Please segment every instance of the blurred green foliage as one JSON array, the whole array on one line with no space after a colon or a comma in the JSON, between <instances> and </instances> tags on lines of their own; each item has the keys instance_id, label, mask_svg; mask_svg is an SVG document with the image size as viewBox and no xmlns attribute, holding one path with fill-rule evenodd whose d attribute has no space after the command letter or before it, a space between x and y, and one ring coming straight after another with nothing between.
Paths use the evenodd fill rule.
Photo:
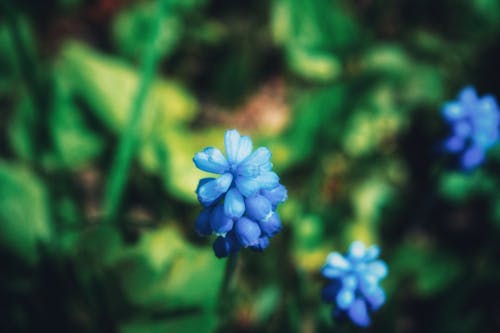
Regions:
<instances>
[{"instance_id":1,"label":"blurred green foliage","mask_svg":"<svg viewBox=\"0 0 500 333\"><path fill-rule=\"evenodd\" d=\"M452 159L442 155L439 146L447 131L439 115L440 106L466 84L475 84L479 92L500 96L499 62L500 0L387 1L367 0L180 1L54 0L43 2L4 0L0 12L0 208L1 308L0 331L11 332L323 332L329 330L357 331L353 326L330 319L330 307L321 303L319 269L330 251L344 251L353 239L379 244L391 270L385 283L389 301L374 317L373 332L466 332L499 330L500 271L498 267L500 219L500 147L492 149L484 166L468 174L457 170ZM243 251L223 301L219 299L226 261L214 258L209 240L197 237L192 229L199 209L194 191L203 174L191 163L194 154L206 146L223 147L223 132L234 127L273 151L273 162L289 192L289 200L280 208L284 229L264 254ZM105 223L104 196L119 142L129 135L135 136L132 165L126 174L120 212L113 223ZM128 121L144 75L140 66L148 52L159 58L158 68L146 94L135 133L129 133ZM158 28L152 23L160 15Z\"/></svg>"},{"instance_id":2,"label":"blurred green foliage","mask_svg":"<svg viewBox=\"0 0 500 333\"><path fill-rule=\"evenodd\" d=\"M0 188L1 234L2 244L4 244L22 259L31 264L38 259L38 244L41 243L47 244L51 241L52 233L48 212L48 203L45 189L36 176L27 170L23 170L22 165L11 165L3 162L0 166Z\"/></svg>"}]
</instances>

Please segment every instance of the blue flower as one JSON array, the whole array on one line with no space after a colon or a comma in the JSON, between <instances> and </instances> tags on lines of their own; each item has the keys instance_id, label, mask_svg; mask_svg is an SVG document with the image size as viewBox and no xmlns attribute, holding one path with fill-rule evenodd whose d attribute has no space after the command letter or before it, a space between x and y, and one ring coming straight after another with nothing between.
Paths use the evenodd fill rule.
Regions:
<instances>
[{"instance_id":1,"label":"blue flower","mask_svg":"<svg viewBox=\"0 0 500 333\"><path fill-rule=\"evenodd\" d=\"M213 147L207 147L193 157L193 161L198 168L204 171L219 175L219 178L205 178L201 179L196 190L198 200L205 207L195 222L196 231L202 236L214 234L218 235L213 247L217 258L225 257L236 252L242 247L248 247L256 251L263 251L269 244L269 239L278 233L281 229L281 222L276 210L277 206L287 199L287 189L279 183L279 177L272 171L271 152L266 147L260 147L253 151L252 142L248 136L242 136L235 130L227 130L224 140L226 156L218 149Z\"/></svg>"},{"instance_id":2,"label":"blue flower","mask_svg":"<svg viewBox=\"0 0 500 333\"><path fill-rule=\"evenodd\" d=\"M479 98L474 88L469 86L463 89L459 94L457 100L445 103L442 109L442 114L444 118L450 126L452 134L444 143L444 148L451 153L459 153L461 165L464 169L469 170L474 168L482 163L489 148L497 142L499 135L500 111L496 99L489 94Z\"/></svg>"},{"instance_id":3,"label":"blue flower","mask_svg":"<svg viewBox=\"0 0 500 333\"><path fill-rule=\"evenodd\" d=\"M380 252L379 247L375 245L366 248L362 242L357 241L352 243L347 254L344 256L337 252L333 252L328 255L325 265L322 268L322 275L331 281L324 287L322 293L323 299L327 302L335 304L334 313L335 318L347 315L356 325L363 327L367 327L371 323L370 313L380 308L385 303L385 293L379 283L388 274L388 268L384 261L377 259Z\"/></svg>"}]
</instances>

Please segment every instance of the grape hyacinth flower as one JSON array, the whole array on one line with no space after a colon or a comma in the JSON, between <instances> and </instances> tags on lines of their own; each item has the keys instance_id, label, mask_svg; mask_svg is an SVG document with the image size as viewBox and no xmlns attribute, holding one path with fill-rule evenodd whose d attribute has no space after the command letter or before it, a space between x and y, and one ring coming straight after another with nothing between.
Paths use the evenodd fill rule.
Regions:
<instances>
[{"instance_id":1,"label":"grape hyacinth flower","mask_svg":"<svg viewBox=\"0 0 500 333\"><path fill-rule=\"evenodd\" d=\"M344 256L337 252L333 252L328 255L325 265L322 268L322 275L331 281L322 289L322 296L325 302L331 303L335 304L333 315L336 319L348 316L356 325L363 327L369 326L371 321L370 317L370 313L379 309L385 303L385 293L380 285L380 281L388 274L388 268L384 261L377 259L381 250L375 244L367 248L362 242L356 241L350 245L348 253Z\"/></svg>"},{"instance_id":2,"label":"grape hyacinth flower","mask_svg":"<svg viewBox=\"0 0 500 333\"><path fill-rule=\"evenodd\" d=\"M496 99L489 94L479 98L474 87L469 86L461 90L458 96L457 100L448 102L442 107L442 115L451 128L452 135L444 142L444 149L451 153L459 153L461 166L466 170L470 170L480 165L484 160L487 150L497 142L499 134L500 112Z\"/></svg>"},{"instance_id":3,"label":"grape hyacinth flower","mask_svg":"<svg viewBox=\"0 0 500 333\"><path fill-rule=\"evenodd\" d=\"M281 221L276 211L277 205L287 200L287 189L279 183L279 177L272 171L271 152L266 147L260 147L252 152L252 140L247 136L242 136L235 130L228 130L225 134L224 142L227 158L218 148L208 147L199 152L194 156L193 161L198 168L204 171L221 175L217 178L204 178L200 180L196 191L199 201L204 207L197 219L195 225L197 233L202 236L207 236L214 233L218 236L213 245L214 252L217 257L221 258L237 252L242 247L258 251L262 251L269 246L269 239L278 233L281 229Z\"/></svg>"}]
</instances>

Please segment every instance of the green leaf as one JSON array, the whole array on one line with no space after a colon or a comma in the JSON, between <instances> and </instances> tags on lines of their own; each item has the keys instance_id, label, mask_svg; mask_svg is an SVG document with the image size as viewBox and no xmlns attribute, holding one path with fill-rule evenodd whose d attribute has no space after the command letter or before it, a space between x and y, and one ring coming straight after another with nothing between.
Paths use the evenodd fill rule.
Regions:
<instances>
[{"instance_id":1,"label":"green leaf","mask_svg":"<svg viewBox=\"0 0 500 333\"><path fill-rule=\"evenodd\" d=\"M325 0L311 1L306 2L298 0L274 0L272 10L272 23L273 35L276 42L284 46L290 68L297 74L307 79L319 81L329 81L338 78L342 72L341 62L337 56L359 41L358 34L359 29L349 13L339 3Z\"/></svg>"},{"instance_id":2,"label":"green leaf","mask_svg":"<svg viewBox=\"0 0 500 333\"><path fill-rule=\"evenodd\" d=\"M303 77L308 79L322 81L329 81L340 77L342 70L342 66L340 60L336 57L330 54L323 52L319 52L312 50L306 50L299 48L293 49L288 53L288 61L292 70Z\"/></svg>"},{"instance_id":3,"label":"green leaf","mask_svg":"<svg viewBox=\"0 0 500 333\"><path fill-rule=\"evenodd\" d=\"M381 73L393 76L401 77L410 70L412 63L408 56L404 51L404 50L396 45L378 45L377 47L369 50L363 56L361 63L362 70L366 73Z\"/></svg>"},{"instance_id":4,"label":"green leaf","mask_svg":"<svg viewBox=\"0 0 500 333\"><path fill-rule=\"evenodd\" d=\"M46 148L40 156L43 166L51 168L69 167L74 168L83 165L99 155L103 149L102 139L86 125L81 109L76 106L67 88L62 80L56 80L55 90L54 107L50 110L48 122L50 138L47 137ZM33 143L33 128L41 124L34 124L34 112L31 100L24 94L16 106L8 133L10 143L17 156L24 160L30 161L34 158Z\"/></svg>"},{"instance_id":5,"label":"green leaf","mask_svg":"<svg viewBox=\"0 0 500 333\"><path fill-rule=\"evenodd\" d=\"M44 186L32 173L18 165L8 164L4 162L0 162L0 238L2 246L6 247L18 256L29 263L33 263L37 261L38 257L37 247L42 244L46 244L51 240L52 234L52 229L49 218L48 201Z\"/></svg>"},{"instance_id":6,"label":"green leaf","mask_svg":"<svg viewBox=\"0 0 500 333\"><path fill-rule=\"evenodd\" d=\"M71 88L73 93L85 101L106 126L116 133L120 133L125 127L130 111L130 106L137 90L139 80L137 71L131 67L113 58L102 55L83 45L75 42L70 42L64 46L60 59L60 73L74 84ZM148 95L144 108L146 114L144 123L140 125L140 133L142 138L146 138L156 130L160 131L192 120L197 110L197 104L193 97L177 83L164 80L157 80Z\"/></svg>"},{"instance_id":7,"label":"green leaf","mask_svg":"<svg viewBox=\"0 0 500 333\"><path fill-rule=\"evenodd\" d=\"M104 271L117 277L120 285L127 299L132 305L144 308L154 308L160 311L174 311L180 309L209 309L215 307L223 274L225 261L216 258L211 248L200 248L192 246L186 239L169 224L159 229L146 232L142 235L139 242L132 246L125 244L119 230L110 226L100 226L82 233L73 250L77 250L78 258L82 258L81 265L91 271L100 272Z\"/></svg>"},{"instance_id":8,"label":"green leaf","mask_svg":"<svg viewBox=\"0 0 500 333\"><path fill-rule=\"evenodd\" d=\"M174 309L186 307L198 307L209 308L215 306L224 268L224 262L216 258L211 249L199 249L192 246L175 231L170 227L165 228L144 234L139 244L116 261L116 266L121 272L122 282L126 292L132 303L143 306L154 306L164 309Z\"/></svg>"},{"instance_id":9,"label":"green leaf","mask_svg":"<svg viewBox=\"0 0 500 333\"><path fill-rule=\"evenodd\" d=\"M50 115L49 124L50 128L57 161L56 163L63 166L76 167L86 163L100 154L103 147L101 139L97 134L88 129L83 118L82 112L75 104L65 84L62 80L56 80L56 94L54 102L55 106Z\"/></svg>"},{"instance_id":10,"label":"green leaf","mask_svg":"<svg viewBox=\"0 0 500 333\"><path fill-rule=\"evenodd\" d=\"M8 131L9 142L13 150L19 158L29 161L33 158L34 150L31 136L33 132L29 130L33 126L34 112L32 103L26 95L24 95L17 104L14 109L14 113Z\"/></svg>"},{"instance_id":11,"label":"green leaf","mask_svg":"<svg viewBox=\"0 0 500 333\"><path fill-rule=\"evenodd\" d=\"M151 28L151 22L155 16L157 7L154 2L143 2L128 7L119 13L113 23L113 35L119 52L128 57L135 59L144 54L144 50L148 47L149 35L152 33ZM180 16L171 10L161 19L159 30L159 36L156 40L155 46L160 57L164 57L170 54L174 50L177 45L181 35L181 25Z\"/></svg>"},{"instance_id":12,"label":"green leaf","mask_svg":"<svg viewBox=\"0 0 500 333\"><path fill-rule=\"evenodd\" d=\"M203 148L207 139L206 133L195 134L182 130L186 123L193 119L197 111L196 100L191 96L179 85L173 82L162 80L157 80L148 95L144 106L145 120L138 128L140 141L137 151L142 167L149 172L158 174L164 177L166 187L176 197L192 202L196 200L194 193L197 182L201 175L192 164L192 158L196 152ZM83 99L110 130L117 134L123 131L130 112L130 104L136 91L138 82L138 74L130 67L114 59L103 56L80 44L70 42L64 49L59 63L61 75L69 81L74 82L70 89L74 95ZM222 136L222 132L217 131L218 134Z\"/></svg>"},{"instance_id":13,"label":"green leaf","mask_svg":"<svg viewBox=\"0 0 500 333\"><path fill-rule=\"evenodd\" d=\"M0 93L6 92L12 94L16 94L19 86L12 83L15 78L16 80L16 74L21 76L21 64L19 54L15 47L15 43L11 33L7 27L7 25L1 24L0 27ZM36 42L33 37L29 21L24 16L19 16L18 19L16 29L18 29L19 36L27 54L32 57L35 52ZM2 22L2 17L0 17L0 22Z\"/></svg>"}]
</instances>

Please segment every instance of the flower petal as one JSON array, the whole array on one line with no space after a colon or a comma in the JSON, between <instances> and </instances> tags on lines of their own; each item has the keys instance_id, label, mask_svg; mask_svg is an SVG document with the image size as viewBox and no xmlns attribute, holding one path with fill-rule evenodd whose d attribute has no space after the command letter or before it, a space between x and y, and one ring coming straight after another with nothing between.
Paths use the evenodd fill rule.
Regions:
<instances>
[{"instance_id":1,"label":"flower petal","mask_svg":"<svg viewBox=\"0 0 500 333\"><path fill-rule=\"evenodd\" d=\"M485 155L484 151L485 150L480 147L476 146L471 146L470 148L466 150L462 156L461 161L462 167L467 170L470 170L476 167L482 163L484 159Z\"/></svg>"},{"instance_id":2,"label":"flower petal","mask_svg":"<svg viewBox=\"0 0 500 333\"><path fill-rule=\"evenodd\" d=\"M245 211L245 205L243 197L240 193L236 188L231 188L227 193L225 197L224 206L224 211L227 216L231 218L240 218Z\"/></svg>"},{"instance_id":3,"label":"flower petal","mask_svg":"<svg viewBox=\"0 0 500 333\"><path fill-rule=\"evenodd\" d=\"M461 151L464 147L465 143L465 139L456 136L452 136L444 142L444 150L445 148L448 152L455 153Z\"/></svg>"},{"instance_id":4,"label":"flower petal","mask_svg":"<svg viewBox=\"0 0 500 333\"><path fill-rule=\"evenodd\" d=\"M354 274L347 274L349 275L345 275L342 279L342 288L346 289L355 290L358 286L358 280Z\"/></svg>"},{"instance_id":5,"label":"flower petal","mask_svg":"<svg viewBox=\"0 0 500 333\"><path fill-rule=\"evenodd\" d=\"M348 311L348 314L352 321L356 324L361 327L365 327L369 326L371 321L368 312L366 304L366 302L360 298L357 298L351 305Z\"/></svg>"},{"instance_id":6,"label":"flower petal","mask_svg":"<svg viewBox=\"0 0 500 333\"><path fill-rule=\"evenodd\" d=\"M259 221L266 220L266 221L271 217L272 213L272 206L268 199L261 195L254 195L256 196L249 197L245 199L246 215L251 219L255 221Z\"/></svg>"},{"instance_id":7,"label":"flower petal","mask_svg":"<svg viewBox=\"0 0 500 333\"><path fill-rule=\"evenodd\" d=\"M260 147L257 149L240 163L240 167L248 164L255 165L259 167L268 163L271 157L271 153L269 149L265 147Z\"/></svg>"},{"instance_id":8,"label":"flower petal","mask_svg":"<svg viewBox=\"0 0 500 333\"><path fill-rule=\"evenodd\" d=\"M472 132L472 126L470 122L469 121L461 120L463 121L458 121L453 124L453 134L458 137L462 138L466 138L470 136Z\"/></svg>"},{"instance_id":9,"label":"flower petal","mask_svg":"<svg viewBox=\"0 0 500 333\"><path fill-rule=\"evenodd\" d=\"M352 267L351 266L348 260L343 257L340 253L336 252L332 252L327 256L326 263L328 266L339 270L344 272L350 269Z\"/></svg>"},{"instance_id":10,"label":"flower petal","mask_svg":"<svg viewBox=\"0 0 500 333\"><path fill-rule=\"evenodd\" d=\"M221 152L217 148L211 147L206 147L203 151L199 152L194 156L193 160L196 166L200 169L204 171L213 173L222 174L228 171L229 166L227 161Z\"/></svg>"},{"instance_id":11,"label":"flower petal","mask_svg":"<svg viewBox=\"0 0 500 333\"><path fill-rule=\"evenodd\" d=\"M243 196L248 197L252 196L256 194L257 194L260 189L260 186L258 182L253 178L249 178L241 176L236 178L235 183L237 188Z\"/></svg>"},{"instance_id":12,"label":"flower petal","mask_svg":"<svg viewBox=\"0 0 500 333\"><path fill-rule=\"evenodd\" d=\"M259 184L262 190L263 189L272 189L276 187L279 183L279 177L276 173L272 172L262 172L256 179L256 180Z\"/></svg>"},{"instance_id":13,"label":"flower petal","mask_svg":"<svg viewBox=\"0 0 500 333\"><path fill-rule=\"evenodd\" d=\"M480 99L479 104L479 108L481 112L481 115L486 116L489 118L498 119L500 110L499 109L498 104L495 97L491 95L485 95Z\"/></svg>"},{"instance_id":14,"label":"flower petal","mask_svg":"<svg viewBox=\"0 0 500 333\"><path fill-rule=\"evenodd\" d=\"M212 229L216 234L220 235L224 235L232 229L234 224L233 220L224 213L224 207L221 205L217 205L213 210L210 216L210 225Z\"/></svg>"},{"instance_id":15,"label":"flower petal","mask_svg":"<svg viewBox=\"0 0 500 333\"><path fill-rule=\"evenodd\" d=\"M214 191L215 185L216 184L212 184L215 180L215 178L202 178L199 182L196 191L199 202L206 207L207 207L213 203L220 195L217 191L217 193L211 193Z\"/></svg>"},{"instance_id":16,"label":"flower petal","mask_svg":"<svg viewBox=\"0 0 500 333\"><path fill-rule=\"evenodd\" d=\"M386 277L388 272L388 268L385 262L381 260L377 260L375 261L367 264L366 268L369 273L375 276L379 279Z\"/></svg>"},{"instance_id":17,"label":"flower petal","mask_svg":"<svg viewBox=\"0 0 500 333\"><path fill-rule=\"evenodd\" d=\"M374 260L379 256L380 252L380 247L376 245L370 245L366 250L364 260L366 261L370 261Z\"/></svg>"},{"instance_id":18,"label":"flower petal","mask_svg":"<svg viewBox=\"0 0 500 333\"><path fill-rule=\"evenodd\" d=\"M253 147L251 139L247 136L242 136L239 141L239 145L236 158L236 163L238 163L242 161L249 156L252 151Z\"/></svg>"},{"instance_id":19,"label":"flower petal","mask_svg":"<svg viewBox=\"0 0 500 333\"><path fill-rule=\"evenodd\" d=\"M353 290L345 288L342 288L336 297L336 303L341 309L346 310L353 302L355 297Z\"/></svg>"},{"instance_id":20,"label":"flower petal","mask_svg":"<svg viewBox=\"0 0 500 333\"><path fill-rule=\"evenodd\" d=\"M352 259L357 260L361 260L365 255L366 248L364 244L365 243L363 243L359 241L353 241L355 242L351 243L349 250L349 257Z\"/></svg>"},{"instance_id":21,"label":"flower petal","mask_svg":"<svg viewBox=\"0 0 500 333\"><path fill-rule=\"evenodd\" d=\"M461 119L465 117L467 114L466 110L464 109L460 103L456 102L449 102L444 105L442 112L443 116L447 121L452 122L456 121L457 119Z\"/></svg>"},{"instance_id":22,"label":"flower petal","mask_svg":"<svg viewBox=\"0 0 500 333\"><path fill-rule=\"evenodd\" d=\"M236 223L235 228L236 236L240 243L243 247L254 246L258 245L259 239L261 235L261 231L259 225L255 222L245 217L241 217Z\"/></svg>"},{"instance_id":23,"label":"flower petal","mask_svg":"<svg viewBox=\"0 0 500 333\"><path fill-rule=\"evenodd\" d=\"M374 311L380 308L385 302L386 298L384 290L379 286L377 285L376 287L371 289L365 292L362 288L363 295L365 296L365 297L372 311Z\"/></svg>"},{"instance_id":24,"label":"flower petal","mask_svg":"<svg viewBox=\"0 0 500 333\"><path fill-rule=\"evenodd\" d=\"M210 218L211 210L210 208L206 208L202 210L195 222L195 229L197 233L201 236L208 236L212 234L212 229L209 222Z\"/></svg>"},{"instance_id":25,"label":"flower petal","mask_svg":"<svg viewBox=\"0 0 500 333\"><path fill-rule=\"evenodd\" d=\"M231 232L226 235L226 237L219 236L216 240L213 245L213 249L216 256L219 258L227 257L229 255L238 251L240 248L238 241L237 241L233 232Z\"/></svg>"},{"instance_id":26,"label":"flower petal","mask_svg":"<svg viewBox=\"0 0 500 333\"><path fill-rule=\"evenodd\" d=\"M284 185L279 184L279 185L271 189L267 189L261 190L262 195L263 195L270 201L274 208L280 203L284 202L287 198L287 190Z\"/></svg>"},{"instance_id":27,"label":"flower petal","mask_svg":"<svg viewBox=\"0 0 500 333\"><path fill-rule=\"evenodd\" d=\"M238 167L238 174L245 177L254 178L258 176L260 172L260 168L258 165L254 164L243 164Z\"/></svg>"},{"instance_id":28,"label":"flower petal","mask_svg":"<svg viewBox=\"0 0 500 333\"><path fill-rule=\"evenodd\" d=\"M477 102L478 104L478 96L476 91L474 87L472 86L467 86L460 91L458 98L459 102L467 107L472 106L474 106Z\"/></svg>"},{"instance_id":29,"label":"flower petal","mask_svg":"<svg viewBox=\"0 0 500 333\"><path fill-rule=\"evenodd\" d=\"M488 128L477 128L472 138L473 142L473 145L476 146L486 149L490 147L497 142L499 134L498 129L496 124L496 127L492 129Z\"/></svg>"},{"instance_id":30,"label":"flower petal","mask_svg":"<svg viewBox=\"0 0 500 333\"><path fill-rule=\"evenodd\" d=\"M380 278L373 274L368 273L364 273L363 275L362 273L359 279L360 281L359 285L361 289L368 293L370 293L370 291L374 289L378 286L380 279Z\"/></svg>"},{"instance_id":31,"label":"flower petal","mask_svg":"<svg viewBox=\"0 0 500 333\"><path fill-rule=\"evenodd\" d=\"M268 247L270 243L269 238L265 236L259 238L257 245L251 246L250 247L252 250L260 252L265 250Z\"/></svg>"},{"instance_id":32,"label":"flower petal","mask_svg":"<svg viewBox=\"0 0 500 333\"><path fill-rule=\"evenodd\" d=\"M210 178L205 178L200 181L197 190L198 199L204 206L208 206L214 203L221 195L227 191L231 184L233 177L231 174L227 173L216 179Z\"/></svg>"},{"instance_id":33,"label":"flower petal","mask_svg":"<svg viewBox=\"0 0 500 333\"><path fill-rule=\"evenodd\" d=\"M226 257L229 255L230 247L230 245L226 238L219 236L215 241L213 244L213 249L215 254L217 258L221 258Z\"/></svg>"},{"instance_id":34,"label":"flower petal","mask_svg":"<svg viewBox=\"0 0 500 333\"><path fill-rule=\"evenodd\" d=\"M260 168L260 170L261 172L270 171L272 170L273 165L270 161L266 163L261 165Z\"/></svg>"},{"instance_id":35,"label":"flower petal","mask_svg":"<svg viewBox=\"0 0 500 333\"><path fill-rule=\"evenodd\" d=\"M272 212L272 214L270 218L269 219L260 221L259 224L263 233L268 237L272 237L281 231L282 228L281 221L278 214L276 212Z\"/></svg>"},{"instance_id":36,"label":"flower petal","mask_svg":"<svg viewBox=\"0 0 500 333\"><path fill-rule=\"evenodd\" d=\"M226 153L228 160L230 164L236 163L237 159L240 141L240 135L237 130L233 129L234 130L229 130L225 132L224 142Z\"/></svg>"},{"instance_id":37,"label":"flower petal","mask_svg":"<svg viewBox=\"0 0 500 333\"><path fill-rule=\"evenodd\" d=\"M321 270L322 275L326 278L331 279L335 279L340 277L344 275L345 273L345 271L326 265L324 265Z\"/></svg>"}]
</instances>

